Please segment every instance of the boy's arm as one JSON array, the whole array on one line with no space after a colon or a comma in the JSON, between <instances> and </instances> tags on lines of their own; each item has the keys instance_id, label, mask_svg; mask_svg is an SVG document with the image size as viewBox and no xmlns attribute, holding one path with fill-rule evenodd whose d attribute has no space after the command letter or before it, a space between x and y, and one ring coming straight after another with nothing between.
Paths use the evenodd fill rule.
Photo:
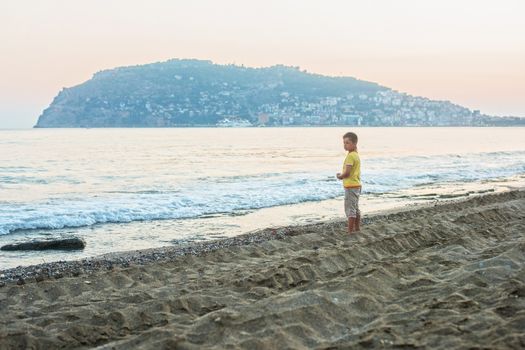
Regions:
<instances>
[{"instance_id":1,"label":"boy's arm","mask_svg":"<svg viewBox=\"0 0 525 350\"><path fill-rule=\"evenodd\" d=\"M352 167L352 165L346 164L345 169L343 173L339 173L337 174L337 178L341 180L349 176L350 176L351 171Z\"/></svg>"}]
</instances>

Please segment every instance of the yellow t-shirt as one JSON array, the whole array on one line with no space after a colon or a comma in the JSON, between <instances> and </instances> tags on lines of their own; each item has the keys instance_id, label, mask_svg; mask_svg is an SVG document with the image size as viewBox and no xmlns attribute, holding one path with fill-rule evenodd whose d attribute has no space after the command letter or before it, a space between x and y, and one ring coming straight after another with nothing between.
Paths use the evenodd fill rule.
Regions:
<instances>
[{"instance_id":1,"label":"yellow t-shirt","mask_svg":"<svg viewBox=\"0 0 525 350\"><path fill-rule=\"evenodd\" d=\"M361 187L360 174L360 159L357 151L353 151L348 153L344 161L343 166L343 173L346 169L347 164L352 166L351 171L349 176L343 179L343 186L346 188L357 188Z\"/></svg>"}]
</instances>

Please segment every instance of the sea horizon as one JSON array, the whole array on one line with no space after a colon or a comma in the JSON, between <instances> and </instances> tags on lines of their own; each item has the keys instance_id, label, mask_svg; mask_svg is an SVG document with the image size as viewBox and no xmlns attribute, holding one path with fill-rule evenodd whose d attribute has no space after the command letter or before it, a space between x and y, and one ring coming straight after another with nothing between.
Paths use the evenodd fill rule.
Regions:
<instances>
[{"instance_id":1,"label":"sea horizon","mask_svg":"<svg viewBox=\"0 0 525 350\"><path fill-rule=\"evenodd\" d=\"M440 129L445 128L477 128L481 129L488 128L499 128L503 129L514 128L525 128L525 125L516 125L494 126L489 125L475 126L461 125L455 126L451 125L435 126L416 125L394 126L383 125L379 126L362 125L352 125L348 126L340 125L282 125L260 126L238 127L225 127L209 125L192 125L190 126L151 127L48 127L34 127L0 128L0 131L29 130L70 130L93 129L108 129L112 130L119 129L127 130L140 129L198 129L206 128L215 129L243 129L266 128L280 129L297 128L349 128L347 129L356 128L372 129L383 128L400 128L423 128L427 129L438 128Z\"/></svg>"}]
</instances>

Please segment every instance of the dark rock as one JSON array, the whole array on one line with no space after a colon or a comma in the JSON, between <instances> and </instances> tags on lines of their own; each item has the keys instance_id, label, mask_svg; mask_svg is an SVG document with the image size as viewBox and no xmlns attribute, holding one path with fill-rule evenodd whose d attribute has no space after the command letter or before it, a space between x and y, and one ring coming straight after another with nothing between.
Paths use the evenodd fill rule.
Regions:
<instances>
[{"instance_id":1,"label":"dark rock","mask_svg":"<svg viewBox=\"0 0 525 350\"><path fill-rule=\"evenodd\" d=\"M19 250L80 250L85 248L85 243L82 239L78 238L69 238L65 239L50 240L40 241L32 241L28 242L11 244L7 245L1 247L0 250L10 251Z\"/></svg>"},{"instance_id":2,"label":"dark rock","mask_svg":"<svg viewBox=\"0 0 525 350\"><path fill-rule=\"evenodd\" d=\"M23 285L25 284L25 280L23 278L19 278L17 281L17 285Z\"/></svg>"}]
</instances>

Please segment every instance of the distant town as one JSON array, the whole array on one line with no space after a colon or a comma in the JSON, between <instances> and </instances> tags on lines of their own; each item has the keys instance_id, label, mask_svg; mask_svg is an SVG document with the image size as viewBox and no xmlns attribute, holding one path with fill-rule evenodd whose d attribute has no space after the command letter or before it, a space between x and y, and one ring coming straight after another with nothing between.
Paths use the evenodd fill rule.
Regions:
<instances>
[{"instance_id":1,"label":"distant town","mask_svg":"<svg viewBox=\"0 0 525 350\"><path fill-rule=\"evenodd\" d=\"M230 115L219 122L217 126L241 126L254 125L265 126L318 125L391 126L435 126L458 125L485 125L488 116L482 116L479 111L472 111L447 102L434 101L424 98L420 98L388 90L369 95L365 93L356 95L350 94L344 97L329 96L320 98L318 102L305 102L285 91L281 93L281 100L277 103L261 105L257 119L252 117L245 119ZM216 113L221 114L228 111L222 109Z\"/></svg>"},{"instance_id":2,"label":"distant town","mask_svg":"<svg viewBox=\"0 0 525 350\"><path fill-rule=\"evenodd\" d=\"M172 60L164 62L132 67L123 67L97 73L89 81L74 87L62 90L40 117L35 127L173 127L196 126L238 127L261 126L334 126L338 125L361 126L488 126L525 125L525 118L489 116L447 101L437 101L401 93L374 83L363 81L350 77L329 77L305 72L296 67L277 66L265 68L248 68L232 65L216 65L208 61L190 60Z\"/></svg>"}]
</instances>

